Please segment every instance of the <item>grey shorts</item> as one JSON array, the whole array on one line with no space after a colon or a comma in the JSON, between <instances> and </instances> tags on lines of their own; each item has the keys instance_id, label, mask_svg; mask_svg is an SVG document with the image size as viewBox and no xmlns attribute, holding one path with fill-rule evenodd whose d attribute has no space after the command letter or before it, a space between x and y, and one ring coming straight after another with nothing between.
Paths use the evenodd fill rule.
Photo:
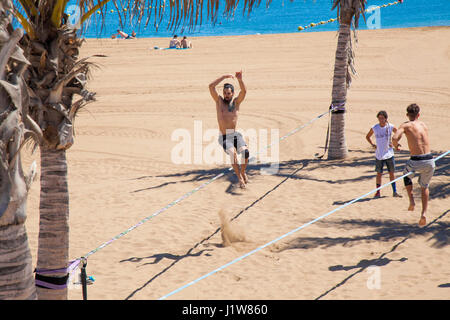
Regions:
<instances>
[{"instance_id":1,"label":"grey shorts","mask_svg":"<svg viewBox=\"0 0 450 320\"><path fill-rule=\"evenodd\" d=\"M380 160L376 159L375 171L379 173L383 173L383 167L385 163L388 171L389 172L394 172L395 170L395 162L394 157L392 157L384 160Z\"/></svg>"},{"instance_id":2,"label":"grey shorts","mask_svg":"<svg viewBox=\"0 0 450 320\"><path fill-rule=\"evenodd\" d=\"M411 180L416 172L420 175L418 180L419 184L422 188L428 188L430 182L435 170L435 163L432 158L431 154L427 155L413 156L407 162L403 174L407 174L409 172L413 172L413 174L408 176Z\"/></svg>"},{"instance_id":3,"label":"grey shorts","mask_svg":"<svg viewBox=\"0 0 450 320\"><path fill-rule=\"evenodd\" d=\"M228 153L230 149L235 148L238 154L242 153L246 146L247 146L241 133L237 132L236 132L224 135L220 135L218 139L219 144L221 145L226 153Z\"/></svg>"}]
</instances>

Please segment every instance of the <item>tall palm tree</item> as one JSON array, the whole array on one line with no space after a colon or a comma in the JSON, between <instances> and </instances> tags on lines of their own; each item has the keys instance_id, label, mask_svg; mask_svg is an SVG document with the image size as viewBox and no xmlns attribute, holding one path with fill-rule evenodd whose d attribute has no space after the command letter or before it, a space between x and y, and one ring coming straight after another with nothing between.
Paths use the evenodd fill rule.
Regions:
<instances>
[{"instance_id":1,"label":"tall palm tree","mask_svg":"<svg viewBox=\"0 0 450 320\"><path fill-rule=\"evenodd\" d=\"M100 13L102 27L104 23L105 6L110 0L78 0L74 1L80 10L79 20L75 24L69 21L69 16L65 12L70 0L13 0L13 8L8 8L26 31L25 35L20 43L30 64L24 75L29 92L29 117L34 121L27 124L42 137L39 144L41 154L40 197L40 220L36 274L40 281L37 289L38 299L67 299L67 287L53 285L63 283L67 277L67 272L69 253L69 196L67 180L67 169L66 150L74 143L73 126L76 113L86 104L95 100L95 94L85 89L91 65L86 58L79 59L78 54L83 41L80 37L84 31L83 27L94 13ZM181 26L201 24L204 1L208 6L208 16L215 23L219 6L218 0L186 0L178 1L170 0L166 10L166 0L111 0L114 5L119 11L120 23L135 18L138 22L148 25L152 18L157 29L164 14L170 16L168 28L176 29ZM234 1L228 1L225 10L230 13L235 9Z\"/></svg>"},{"instance_id":2,"label":"tall palm tree","mask_svg":"<svg viewBox=\"0 0 450 320\"><path fill-rule=\"evenodd\" d=\"M350 86L351 82L351 72L356 73L353 64L353 60L354 56L352 48L350 29L353 20L356 29L358 26L358 22L360 14L364 14L366 0L334 0L332 9L337 8L339 27L338 41L335 58L332 94L330 134L330 143L328 153L328 159L342 159L346 157L348 153L345 137L345 118L347 90Z\"/></svg>"},{"instance_id":3,"label":"tall palm tree","mask_svg":"<svg viewBox=\"0 0 450 320\"><path fill-rule=\"evenodd\" d=\"M28 115L28 98L26 84L23 78L23 74L29 64L18 44L24 34L21 29L13 30L12 24L12 17L8 12L13 6L10 0L1 0L0 5L0 299L36 299L36 292L32 269L32 260L25 227L26 213L26 203L29 188L35 173L35 161L29 174L25 175L22 169L21 157L20 152L27 140L34 134L25 128L24 123L32 122Z\"/></svg>"},{"instance_id":4,"label":"tall palm tree","mask_svg":"<svg viewBox=\"0 0 450 320\"><path fill-rule=\"evenodd\" d=\"M27 32L20 43L30 64L24 75L29 95L29 115L34 121L36 129L42 138L39 143L41 159L40 192L40 219L36 273L41 283L37 287L38 299L67 299L67 286L60 289L50 288L56 284L60 284L67 276L66 268L69 260L69 199L68 195L66 151L73 143L73 125L76 114L86 104L94 100L94 94L86 90L85 86L91 64L85 59L77 59L82 40L78 38L76 29L71 29L67 23L68 16L63 12L68 0L19 0L11 11ZM60 270L49 275L40 274L41 270Z\"/></svg>"},{"instance_id":5,"label":"tall palm tree","mask_svg":"<svg viewBox=\"0 0 450 320\"><path fill-rule=\"evenodd\" d=\"M80 17L75 30L65 11L70 0L14 0L12 8L6 7L22 25L26 33L20 45L30 63L24 74L29 94L29 121L23 122L38 136L42 137L39 143L41 154L41 169L40 221L37 270L59 270L44 277L48 283L59 283L67 274L65 270L68 266L69 248L69 197L67 182L67 170L66 151L73 143L73 124L77 112L88 103L94 101L95 94L85 89L91 65L86 58L78 59L79 49L83 42L81 38L84 24L95 13L99 11L101 19L100 24L104 24L105 6L110 0L74 0L80 10ZM168 29L176 29L182 24L190 27L202 23L202 14L205 3L207 7L207 17L216 23L220 0L168 0L168 5L166 10L166 0L111 0L118 11L121 26L129 17L147 25L152 19L157 30L163 15L169 15ZM346 34L353 16L358 17L360 5L364 5L365 0L335 0L334 6L341 10L339 14L341 25L336 58L336 65L333 89L333 105L345 102L346 87L349 83L348 70L348 61L351 57L351 52L348 48L350 39ZM334 148L346 150L345 143L334 143L335 136L343 135L344 123L342 109L332 115L332 132L329 157L334 157ZM37 287L38 299L67 299L67 289L50 289L45 287ZM233 15L239 0L225 0L224 14ZM245 0L244 9L249 15L252 9L260 4L260 0Z\"/></svg>"}]
</instances>

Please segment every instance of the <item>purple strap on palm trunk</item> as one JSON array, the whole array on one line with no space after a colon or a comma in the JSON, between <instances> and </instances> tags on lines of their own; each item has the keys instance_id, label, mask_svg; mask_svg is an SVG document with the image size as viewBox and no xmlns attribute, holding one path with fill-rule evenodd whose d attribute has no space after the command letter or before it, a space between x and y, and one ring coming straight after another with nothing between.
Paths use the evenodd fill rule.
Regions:
<instances>
[{"instance_id":1,"label":"purple strap on palm trunk","mask_svg":"<svg viewBox=\"0 0 450 320\"><path fill-rule=\"evenodd\" d=\"M37 280L36 278L35 283L35 284L49 289L60 290L67 288L67 283L62 285L51 284L43 281L41 280Z\"/></svg>"},{"instance_id":2,"label":"purple strap on palm trunk","mask_svg":"<svg viewBox=\"0 0 450 320\"><path fill-rule=\"evenodd\" d=\"M67 268L55 269L36 269L35 272L36 274L45 275L49 274L62 273L69 274L69 277L66 279L70 279L70 277L74 271L79 265L81 261L79 258L75 260L69 262L69 266ZM49 289L60 290L67 288L67 282L64 284L59 285L50 283L37 279L35 279L35 284Z\"/></svg>"},{"instance_id":3,"label":"purple strap on palm trunk","mask_svg":"<svg viewBox=\"0 0 450 320\"><path fill-rule=\"evenodd\" d=\"M331 103L330 109L333 111L340 111L345 110L345 102L342 103L332 104Z\"/></svg>"},{"instance_id":4,"label":"purple strap on palm trunk","mask_svg":"<svg viewBox=\"0 0 450 320\"><path fill-rule=\"evenodd\" d=\"M63 273L72 273L74 269L76 269L81 261L80 259L77 259L69 262L69 267L65 268L57 269L36 269L35 272L36 273L44 275L46 274Z\"/></svg>"}]
</instances>

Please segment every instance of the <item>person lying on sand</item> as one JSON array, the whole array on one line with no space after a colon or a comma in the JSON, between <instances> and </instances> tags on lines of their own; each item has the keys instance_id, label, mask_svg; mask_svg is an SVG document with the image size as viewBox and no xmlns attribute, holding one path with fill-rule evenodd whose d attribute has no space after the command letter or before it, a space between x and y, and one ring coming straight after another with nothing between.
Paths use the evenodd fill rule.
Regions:
<instances>
[{"instance_id":1,"label":"person lying on sand","mask_svg":"<svg viewBox=\"0 0 450 320\"><path fill-rule=\"evenodd\" d=\"M124 32L118 29L116 34L114 34L110 37L113 39L114 39L118 36L119 36L123 39L135 39L136 37L136 33L133 31L131 35L131 36Z\"/></svg>"},{"instance_id":2,"label":"person lying on sand","mask_svg":"<svg viewBox=\"0 0 450 320\"><path fill-rule=\"evenodd\" d=\"M421 187L422 209L421 217L419 221L419 226L424 226L426 223L426 214L428 205L429 193L429 184L434 173L435 169L435 163L432 155L430 152L428 129L424 122L418 120L420 113L420 107L416 104L412 104L407 107L407 116L409 121L402 124L394 135L392 139L394 146L397 151L399 146L398 142L404 133L406 135L411 156L411 157L407 162L403 174L410 172L419 173L419 178L418 182ZM414 198L412 193L413 185L411 180L412 176L410 175L404 178L404 182L409 198L409 211L413 211L415 206Z\"/></svg>"},{"instance_id":3,"label":"person lying on sand","mask_svg":"<svg viewBox=\"0 0 450 320\"><path fill-rule=\"evenodd\" d=\"M234 86L229 83L225 83L223 89L223 97L218 94L216 90L216 87L219 83L228 78L234 78L232 74L223 75L209 84L209 90L212 97L216 104L217 117L220 133L218 140L219 143L230 157L233 168L238 179L241 188L245 188L248 182L248 178L245 171L249 158L249 151L241 133L235 131L239 112L240 106L244 99L246 94L246 87L242 79L242 71L235 73L235 76L239 83L240 89L239 95L233 99L234 95ZM243 160L240 169L237 161L237 154L243 154Z\"/></svg>"}]
</instances>

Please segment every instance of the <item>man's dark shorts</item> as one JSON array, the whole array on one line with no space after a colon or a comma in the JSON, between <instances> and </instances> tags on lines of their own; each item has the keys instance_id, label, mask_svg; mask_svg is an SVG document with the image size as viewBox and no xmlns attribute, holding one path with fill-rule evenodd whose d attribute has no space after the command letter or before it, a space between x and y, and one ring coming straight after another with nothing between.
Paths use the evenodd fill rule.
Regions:
<instances>
[{"instance_id":1,"label":"man's dark shorts","mask_svg":"<svg viewBox=\"0 0 450 320\"><path fill-rule=\"evenodd\" d=\"M375 170L377 173L383 173L383 168L385 163L388 171L389 172L394 172L395 170L395 162L394 157L392 157L384 160L380 160L376 159L376 163Z\"/></svg>"},{"instance_id":2,"label":"man's dark shorts","mask_svg":"<svg viewBox=\"0 0 450 320\"><path fill-rule=\"evenodd\" d=\"M224 135L220 135L218 139L219 144L223 147L224 151L228 154L230 149L234 147L239 154L243 152L246 146L246 144L243 137L241 133L237 132L236 132Z\"/></svg>"}]
</instances>

